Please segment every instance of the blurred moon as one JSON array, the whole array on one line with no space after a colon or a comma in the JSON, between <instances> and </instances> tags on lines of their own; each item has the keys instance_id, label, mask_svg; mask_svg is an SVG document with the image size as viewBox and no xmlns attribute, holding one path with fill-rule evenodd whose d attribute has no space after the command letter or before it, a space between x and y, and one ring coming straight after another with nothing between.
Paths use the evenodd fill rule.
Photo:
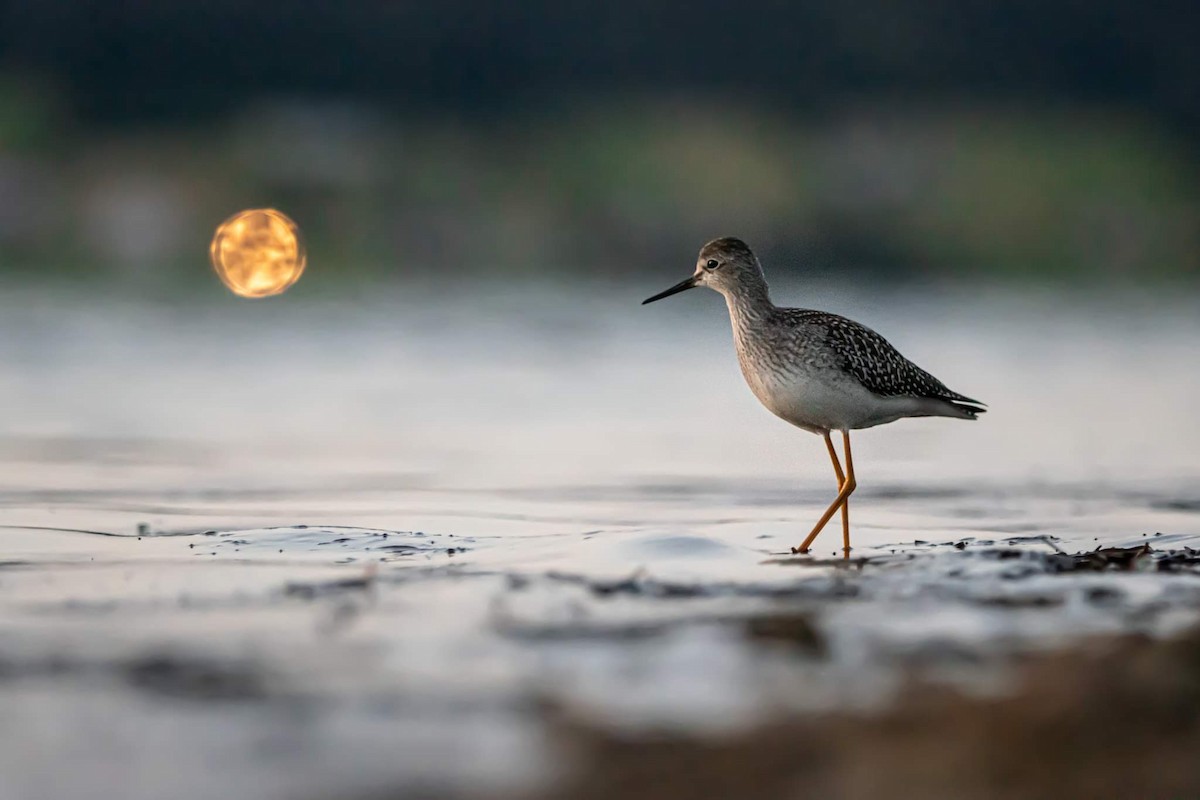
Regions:
<instances>
[{"instance_id":1,"label":"blurred moon","mask_svg":"<svg viewBox=\"0 0 1200 800\"><path fill-rule=\"evenodd\" d=\"M224 284L235 294L249 298L259 298L280 294L292 286L301 277L306 265L306 252L297 226L288 216L274 209L249 209L238 212L219 225L214 234L210 247L210 257L214 269Z\"/></svg>"}]
</instances>

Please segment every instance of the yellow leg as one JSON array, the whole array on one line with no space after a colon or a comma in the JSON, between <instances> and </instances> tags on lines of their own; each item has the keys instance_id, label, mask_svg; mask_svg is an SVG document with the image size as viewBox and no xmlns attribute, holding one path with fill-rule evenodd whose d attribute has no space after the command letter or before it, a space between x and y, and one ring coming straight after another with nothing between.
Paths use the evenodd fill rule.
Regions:
<instances>
[{"instance_id":1,"label":"yellow leg","mask_svg":"<svg viewBox=\"0 0 1200 800\"><path fill-rule=\"evenodd\" d=\"M836 451L831 438L827 431L824 435L824 439L837 479L838 489L841 489L845 479L841 465L837 456Z\"/></svg>"},{"instance_id":2,"label":"yellow leg","mask_svg":"<svg viewBox=\"0 0 1200 800\"><path fill-rule=\"evenodd\" d=\"M827 509L799 548L793 548L793 553L807 553L812 542L822 530L839 508L843 508L843 532L844 554L848 556L849 550L849 523L847 501L856 486L848 431L844 431L843 436L845 445L846 471L843 475L831 441L826 433L826 441L831 457L835 464L835 472L839 479L840 486L838 495Z\"/></svg>"},{"instance_id":3,"label":"yellow leg","mask_svg":"<svg viewBox=\"0 0 1200 800\"><path fill-rule=\"evenodd\" d=\"M840 493L845 483L845 477L830 435L826 431L824 438L837 480L837 486ZM849 501L848 497L841 503L844 551L844 557L849 558L850 545L849 540Z\"/></svg>"},{"instance_id":4,"label":"yellow leg","mask_svg":"<svg viewBox=\"0 0 1200 800\"><path fill-rule=\"evenodd\" d=\"M853 492L856 485L848 430L843 432L847 481L850 485L850 490L842 506L843 544L844 558L849 558L851 548L850 541L849 502L849 493Z\"/></svg>"}]
</instances>

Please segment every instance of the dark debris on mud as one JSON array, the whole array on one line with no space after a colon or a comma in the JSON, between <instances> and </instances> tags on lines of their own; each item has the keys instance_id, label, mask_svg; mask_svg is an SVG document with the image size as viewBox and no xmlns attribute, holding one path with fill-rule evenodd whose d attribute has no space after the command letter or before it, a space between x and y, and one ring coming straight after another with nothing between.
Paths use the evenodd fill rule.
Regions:
<instances>
[{"instance_id":1,"label":"dark debris on mud","mask_svg":"<svg viewBox=\"0 0 1200 800\"><path fill-rule=\"evenodd\" d=\"M681 599L721 597L794 598L846 599L858 596L859 590L854 584L839 580L836 576L828 581L781 584L698 581L674 581L638 575L615 579L606 579L567 573L550 572L545 576L548 580L581 586L597 597L610 597L622 595L662 599Z\"/></svg>"},{"instance_id":2,"label":"dark debris on mud","mask_svg":"<svg viewBox=\"0 0 1200 800\"><path fill-rule=\"evenodd\" d=\"M368 591L374 588L376 577L373 572L364 572L363 575L341 579L321 582L290 582L284 585L283 592L284 596L308 600L312 600L320 597L340 595L347 593L358 593Z\"/></svg>"},{"instance_id":3,"label":"dark debris on mud","mask_svg":"<svg viewBox=\"0 0 1200 800\"><path fill-rule=\"evenodd\" d=\"M110 660L84 660L61 657L26 660L0 659L0 680L9 681L32 680L114 681L148 694L171 699L206 702L218 701L239 702L261 700L278 693L277 679L262 666L252 662L162 653L151 653Z\"/></svg>"},{"instance_id":4,"label":"dark debris on mud","mask_svg":"<svg viewBox=\"0 0 1200 800\"><path fill-rule=\"evenodd\" d=\"M222 700L227 701L242 701L262 699L268 695L268 678L261 670L248 665L206 660L187 659L159 655L134 659L124 664L122 671L127 683L140 690L181 699L204 701Z\"/></svg>"},{"instance_id":5,"label":"dark debris on mud","mask_svg":"<svg viewBox=\"0 0 1200 800\"><path fill-rule=\"evenodd\" d=\"M346 563L359 561L403 562L435 559L467 553L473 546L473 538L417 531L365 528L349 526L312 526L301 524L254 529L240 529L221 531L204 531L202 535L211 539L189 543L188 547L196 551L196 555L211 555L237 553L244 559L256 553L262 555L338 552L343 555Z\"/></svg>"},{"instance_id":6,"label":"dark debris on mud","mask_svg":"<svg viewBox=\"0 0 1200 800\"><path fill-rule=\"evenodd\" d=\"M499 618L493 621L493 629L497 634L513 640L525 642L556 643L579 641L630 642L647 640L668 634L685 626L721 626L741 634L749 643L759 645L785 645L802 657L821 658L827 654L827 639L816 622L815 616L807 610L790 609L778 612L749 615L696 615L685 619L626 622L601 622L579 621L552 624L540 623L525 623L515 619Z\"/></svg>"},{"instance_id":7,"label":"dark debris on mud","mask_svg":"<svg viewBox=\"0 0 1200 800\"><path fill-rule=\"evenodd\" d=\"M1049 566L1056 572L1099 571L1132 571L1140 569L1153 569L1160 572L1173 572L1200 566L1200 550L1185 548L1173 550L1157 550L1148 544L1131 547L1103 547L1095 550L1072 554L1053 553L1045 557Z\"/></svg>"},{"instance_id":8,"label":"dark debris on mud","mask_svg":"<svg viewBox=\"0 0 1200 800\"><path fill-rule=\"evenodd\" d=\"M1009 544L1046 544L1054 548L1055 552L1042 552L1020 547L993 547L991 543L959 541L944 544L962 552L971 544L987 546L972 552L974 556L995 560L1020 560L1040 564L1048 574L1096 571L1125 571L1152 570L1160 572L1200 571L1200 549L1188 547L1173 549L1161 549L1145 544L1128 547L1100 547L1094 550L1069 553L1059 550L1047 536L1011 538ZM867 567L913 560L923 555L912 551L844 559L816 559L805 556L783 557L770 560L766 563L784 566L817 567L822 566L842 567L848 570L861 570ZM917 542L922 545L931 543Z\"/></svg>"}]
</instances>

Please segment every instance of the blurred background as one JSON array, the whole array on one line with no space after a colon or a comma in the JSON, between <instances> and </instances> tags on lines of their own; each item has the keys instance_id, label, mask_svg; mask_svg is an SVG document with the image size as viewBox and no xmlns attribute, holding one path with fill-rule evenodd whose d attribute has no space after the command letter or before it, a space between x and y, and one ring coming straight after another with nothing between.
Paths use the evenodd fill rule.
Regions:
<instances>
[{"instance_id":1,"label":"blurred background","mask_svg":"<svg viewBox=\"0 0 1200 800\"><path fill-rule=\"evenodd\" d=\"M305 231L315 269L295 291L311 296L404 276L518 272L532 277L565 278L593 269L613 279L654 266L686 271L700 242L717 235L737 234L757 245L775 272L916 279L1097 283L1193 281L1200 272L1200 72L1195 46L1200 10L1194 3L1066 2L747 2L641 3L477 2L233 2L229 0L0 0L0 280L106 284L123 292L176 293L189 284L216 293L204 260L212 227L238 208L275 205L291 214Z\"/></svg>"}]
</instances>

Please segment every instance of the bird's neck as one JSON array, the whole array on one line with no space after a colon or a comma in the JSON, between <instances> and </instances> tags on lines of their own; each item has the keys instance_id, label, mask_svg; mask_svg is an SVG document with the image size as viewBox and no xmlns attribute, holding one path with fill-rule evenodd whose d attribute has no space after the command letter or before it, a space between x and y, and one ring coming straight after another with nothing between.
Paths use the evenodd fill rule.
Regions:
<instances>
[{"instance_id":1,"label":"bird's neck","mask_svg":"<svg viewBox=\"0 0 1200 800\"><path fill-rule=\"evenodd\" d=\"M751 328L764 321L774 308L765 282L749 285L743 285L724 293L735 330Z\"/></svg>"}]
</instances>

